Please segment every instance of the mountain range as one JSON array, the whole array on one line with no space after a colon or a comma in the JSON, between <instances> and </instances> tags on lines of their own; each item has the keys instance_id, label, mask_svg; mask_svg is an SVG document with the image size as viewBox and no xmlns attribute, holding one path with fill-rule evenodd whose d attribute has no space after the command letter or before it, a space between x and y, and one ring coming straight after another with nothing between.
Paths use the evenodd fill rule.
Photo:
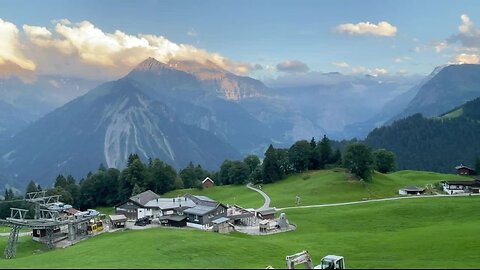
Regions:
<instances>
[{"instance_id":1,"label":"mountain range","mask_svg":"<svg viewBox=\"0 0 480 270\"><path fill-rule=\"evenodd\" d=\"M474 75L479 66L465 65L439 68L419 82L418 78L402 78L366 76L349 76L336 73L321 74L319 82L306 85L272 88L255 79L236 75L223 69L211 62L201 62L172 60L163 64L151 57L136 66L123 78L102 84L94 88L99 82L48 76L37 76L33 83L10 77L0 80L0 111L5 117L0 119L0 133L9 134L0 139L0 182L20 187L33 180L48 186L58 174L71 174L78 179L101 164L122 169L129 154L136 153L143 159L158 157L179 169L184 167L191 161L209 170L217 170L224 159L239 159L248 154L256 154L261 157L270 143L278 147L288 147L296 140L327 135L333 138L347 138L353 134L365 135L370 130L416 112L411 109L417 105L418 111L434 114L436 110L448 111L460 105L462 100L470 100L480 95L475 86L478 81ZM367 142L376 147L387 146L374 141L382 141L378 128L367 137ZM65 89L66 94L56 96L58 89ZM437 103L441 105L440 110L429 105ZM448 97L450 102L441 102Z\"/></svg>"}]
</instances>

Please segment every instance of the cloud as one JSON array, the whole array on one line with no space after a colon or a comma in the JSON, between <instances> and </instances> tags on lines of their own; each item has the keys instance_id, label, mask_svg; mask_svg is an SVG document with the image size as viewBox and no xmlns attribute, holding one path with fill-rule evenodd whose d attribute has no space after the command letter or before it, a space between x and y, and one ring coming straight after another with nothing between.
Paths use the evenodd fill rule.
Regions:
<instances>
[{"instance_id":1,"label":"cloud","mask_svg":"<svg viewBox=\"0 0 480 270\"><path fill-rule=\"evenodd\" d=\"M349 64L345 62L332 62L331 64L337 67L344 68L348 68L349 66Z\"/></svg>"},{"instance_id":2,"label":"cloud","mask_svg":"<svg viewBox=\"0 0 480 270\"><path fill-rule=\"evenodd\" d=\"M9 63L13 63L19 66L23 69L32 71L35 70L36 66L34 62L23 55L20 41L19 40L19 31L15 24L0 19L0 65L8 64Z\"/></svg>"},{"instance_id":3,"label":"cloud","mask_svg":"<svg viewBox=\"0 0 480 270\"><path fill-rule=\"evenodd\" d=\"M197 37L198 35L198 33L194 30L196 29L191 28L187 33L188 36L193 37Z\"/></svg>"},{"instance_id":4,"label":"cloud","mask_svg":"<svg viewBox=\"0 0 480 270\"><path fill-rule=\"evenodd\" d=\"M480 47L480 29L474 27L473 23L467 15L463 14L461 17L462 24L458 27L459 33L450 37L446 42L450 44L459 43L464 47L471 48L476 48Z\"/></svg>"},{"instance_id":5,"label":"cloud","mask_svg":"<svg viewBox=\"0 0 480 270\"><path fill-rule=\"evenodd\" d=\"M366 74L374 76L385 75L386 75L389 73L387 69L383 68L373 68L373 69L362 66L357 66L359 67L354 67L351 69L354 74Z\"/></svg>"},{"instance_id":6,"label":"cloud","mask_svg":"<svg viewBox=\"0 0 480 270\"><path fill-rule=\"evenodd\" d=\"M288 60L290 61L285 61L280 63L276 65L277 70L280 71L288 73L304 73L308 71L309 71L310 68L304 63L300 61L296 60Z\"/></svg>"},{"instance_id":7,"label":"cloud","mask_svg":"<svg viewBox=\"0 0 480 270\"><path fill-rule=\"evenodd\" d=\"M464 14L460 15L461 23L458 28L459 33L453 35L445 41L448 45L457 46L453 49L457 54L453 56L451 63L462 64L479 64L480 62L479 55L475 53L478 52L480 48L480 29L475 27L468 15Z\"/></svg>"},{"instance_id":8,"label":"cloud","mask_svg":"<svg viewBox=\"0 0 480 270\"><path fill-rule=\"evenodd\" d=\"M341 24L335 27L335 31L341 33L347 33L351 35L365 35L384 36L388 37L395 36L397 31L396 27L385 21L383 21L376 24L368 22L362 22L355 24L349 23L345 24Z\"/></svg>"},{"instance_id":9,"label":"cloud","mask_svg":"<svg viewBox=\"0 0 480 270\"><path fill-rule=\"evenodd\" d=\"M403 57L398 57L394 59L394 62L399 63L400 63L411 60L413 58L406 56L401 56Z\"/></svg>"},{"instance_id":10,"label":"cloud","mask_svg":"<svg viewBox=\"0 0 480 270\"><path fill-rule=\"evenodd\" d=\"M106 32L86 20L79 23L72 23L66 19L56 20L54 30L41 26L23 25L23 29L29 42L33 54L41 60L43 72L51 73L55 70L89 77L94 76L113 77L123 75L140 62L149 57L153 57L165 63L172 59L177 60L192 60L202 62L210 61L223 68L236 74L243 75L248 74L252 68L250 64L233 61L226 58L217 53L213 53L187 44L177 44L162 36L147 34L139 34L133 35L117 30L111 33Z\"/></svg>"},{"instance_id":11,"label":"cloud","mask_svg":"<svg viewBox=\"0 0 480 270\"><path fill-rule=\"evenodd\" d=\"M468 16L469 15L463 14L461 16L462 23L458 28L460 32L464 34L468 34L470 31L471 27L473 24Z\"/></svg>"},{"instance_id":12,"label":"cloud","mask_svg":"<svg viewBox=\"0 0 480 270\"><path fill-rule=\"evenodd\" d=\"M479 64L480 62L480 56L475 54L467 54L463 53L458 55L455 57L455 63L460 64Z\"/></svg>"},{"instance_id":13,"label":"cloud","mask_svg":"<svg viewBox=\"0 0 480 270\"><path fill-rule=\"evenodd\" d=\"M440 42L435 42L434 45L435 51L438 53L447 48L448 48L448 43L446 41L442 41Z\"/></svg>"}]
</instances>

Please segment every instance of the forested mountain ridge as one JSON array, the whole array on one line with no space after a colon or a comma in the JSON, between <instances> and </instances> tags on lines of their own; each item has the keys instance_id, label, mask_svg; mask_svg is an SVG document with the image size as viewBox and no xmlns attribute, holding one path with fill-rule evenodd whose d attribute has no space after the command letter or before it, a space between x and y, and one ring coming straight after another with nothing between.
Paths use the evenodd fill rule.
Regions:
<instances>
[{"instance_id":1,"label":"forested mountain ridge","mask_svg":"<svg viewBox=\"0 0 480 270\"><path fill-rule=\"evenodd\" d=\"M394 122L391 126L378 128L372 131L364 141L373 148L385 148L394 152L397 156L397 169L428 170L442 172L453 172L456 165L463 164L473 167L476 157L480 155L480 142L479 138L480 130L480 98L470 101L448 113L443 114L441 117L427 118L420 114L416 114L405 119Z\"/></svg>"}]
</instances>

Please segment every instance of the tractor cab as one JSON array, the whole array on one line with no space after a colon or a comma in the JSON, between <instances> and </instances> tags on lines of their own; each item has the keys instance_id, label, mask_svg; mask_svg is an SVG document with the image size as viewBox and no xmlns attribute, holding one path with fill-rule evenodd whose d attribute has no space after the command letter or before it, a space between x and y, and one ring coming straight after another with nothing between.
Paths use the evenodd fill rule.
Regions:
<instances>
[{"instance_id":1,"label":"tractor cab","mask_svg":"<svg viewBox=\"0 0 480 270\"><path fill-rule=\"evenodd\" d=\"M344 258L343 256L329 255L321 259L321 264L315 267L317 269L346 269L345 266Z\"/></svg>"}]
</instances>

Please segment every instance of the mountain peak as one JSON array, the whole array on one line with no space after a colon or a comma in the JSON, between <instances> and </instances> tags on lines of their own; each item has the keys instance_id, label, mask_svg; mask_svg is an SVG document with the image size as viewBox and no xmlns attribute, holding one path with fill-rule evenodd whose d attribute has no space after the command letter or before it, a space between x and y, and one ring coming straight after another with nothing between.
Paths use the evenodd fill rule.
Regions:
<instances>
[{"instance_id":1,"label":"mountain peak","mask_svg":"<svg viewBox=\"0 0 480 270\"><path fill-rule=\"evenodd\" d=\"M165 64L152 57L149 57L143 61L135 67L135 70L149 71L153 71L167 68L169 67Z\"/></svg>"}]
</instances>

